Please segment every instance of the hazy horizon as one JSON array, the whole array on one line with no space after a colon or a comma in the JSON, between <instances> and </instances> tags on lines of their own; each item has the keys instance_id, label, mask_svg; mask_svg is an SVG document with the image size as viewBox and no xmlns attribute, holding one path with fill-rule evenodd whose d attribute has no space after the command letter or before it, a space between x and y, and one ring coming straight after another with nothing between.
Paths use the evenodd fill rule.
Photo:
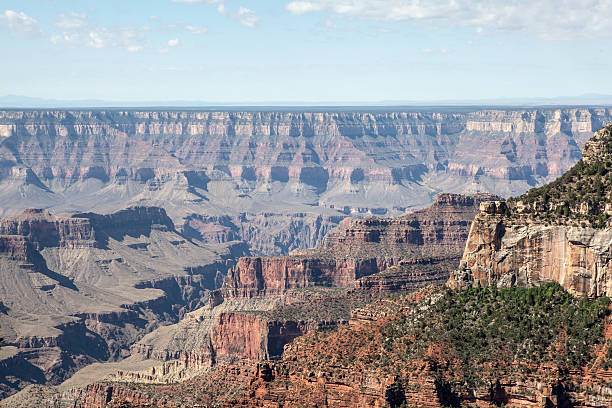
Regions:
<instances>
[{"instance_id":1,"label":"hazy horizon","mask_svg":"<svg viewBox=\"0 0 612 408\"><path fill-rule=\"evenodd\" d=\"M586 2L520 1L509 3L496 0L480 6L466 0L434 0L426 3L403 0L317 0L303 1L281 0L136 0L130 1L58 0L46 3L33 0L5 0L0 10L0 37L5 51L0 73L5 79L0 85L0 95L19 95L50 100L71 101L85 100L125 102L142 101L201 101L214 104L264 104L285 103L319 104L408 103L421 104L439 101L557 100L562 95L612 94L612 78L609 74L612 57L607 51L612 31L612 3L596 0Z\"/></svg>"},{"instance_id":2,"label":"hazy horizon","mask_svg":"<svg viewBox=\"0 0 612 408\"><path fill-rule=\"evenodd\" d=\"M46 108L77 108L81 109L94 108L168 108L203 109L226 108L236 109L241 108L279 108L283 109L302 108L321 108L339 109L343 108L370 109L403 108L409 109L430 108L454 108L506 107L595 106L612 106L612 95L585 94L587 95L529 98L508 98L471 100L467 99L447 100L404 100L370 101L308 101L229 101L225 102L196 100L113 100L79 99L74 100L50 99L18 95L10 95L0 96L0 108L12 109L29 108L35 109Z\"/></svg>"}]
</instances>

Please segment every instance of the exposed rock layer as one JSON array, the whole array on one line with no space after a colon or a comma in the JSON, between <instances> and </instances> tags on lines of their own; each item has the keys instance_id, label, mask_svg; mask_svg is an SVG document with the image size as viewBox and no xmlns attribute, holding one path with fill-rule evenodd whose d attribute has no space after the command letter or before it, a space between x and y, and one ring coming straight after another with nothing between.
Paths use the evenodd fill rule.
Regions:
<instances>
[{"instance_id":1,"label":"exposed rock layer","mask_svg":"<svg viewBox=\"0 0 612 408\"><path fill-rule=\"evenodd\" d=\"M450 284L455 286L486 284L494 284L501 287L513 285L535 285L550 281L557 281L570 292L578 296L612 296L612 266L610 262L612 239L612 231L585 227L574 227L558 225L547 225L528 223L518 225L515 221L507 222L502 215L482 212L474 220L462 262L461 270L454 273Z\"/></svg>"},{"instance_id":2,"label":"exposed rock layer","mask_svg":"<svg viewBox=\"0 0 612 408\"><path fill-rule=\"evenodd\" d=\"M505 196L520 193L561 174L580 158L580 148L595 129L612 120L612 111L607 108L525 109L521 110L413 110L407 111L265 112L129 111L110 110L80 111L52 110L0 111L0 206L3 215L13 215L32 205L61 210L112 212L130 205L153 205L165 207L172 219L207 242L240 239L248 242L255 251L264 254L284 254L295 248L313 247L341 215L399 215L407 208L428 206L434 193L442 191L463 193L485 191ZM269 226L260 217L265 213Z\"/></svg>"},{"instance_id":3,"label":"exposed rock layer","mask_svg":"<svg viewBox=\"0 0 612 408\"><path fill-rule=\"evenodd\" d=\"M602 179L609 184L606 174L612 155L612 124L595 133L594 137L584 145L584 158L569 173L551 184L530 192L510 202L496 201L482 203L479 214L474 218L459 271L452 274L449 286L456 287L484 284L493 284L501 287L515 285L537 285L547 281L556 281L576 296L612 296L612 230L605 221L608 215L601 210L608 207L607 198L603 194L597 202L591 202L586 196L602 186ZM586 221L591 214L590 210L600 209L600 228L589 227ZM571 189L581 184L582 197L576 197ZM569 196L579 204L569 203ZM592 164L601 164L593 168Z\"/></svg>"},{"instance_id":4,"label":"exposed rock layer","mask_svg":"<svg viewBox=\"0 0 612 408\"><path fill-rule=\"evenodd\" d=\"M250 297L282 294L288 290L313 286L353 287L358 279L381 272L390 267L402 263L404 267L395 272L404 271L406 277L426 265L458 260L465 241L471 220L481 202L495 197L491 195L481 194L466 196L451 194L439 194L431 207L399 218L387 218L346 219L334 230L329 233L318 248L313 250L297 250L290 256L241 258L225 279L223 288L229 297ZM437 275L421 279L433 281L447 279L447 270L440 268ZM420 271L411 275L416 285L420 278Z\"/></svg>"}]
</instances>

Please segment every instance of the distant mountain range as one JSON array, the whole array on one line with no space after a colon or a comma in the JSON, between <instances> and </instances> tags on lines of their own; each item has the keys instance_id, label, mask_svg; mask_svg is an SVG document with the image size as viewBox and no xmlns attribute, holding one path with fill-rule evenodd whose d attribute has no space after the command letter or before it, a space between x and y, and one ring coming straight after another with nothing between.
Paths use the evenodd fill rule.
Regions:
<instances>
[{"instance_id":1,"label":"distant mountain range","mask_svg":"<svg viewBox=\"0 0 612 408\"><path fill-rule=\"evenodd\" d=\"M210 109L215 110L222 106L233 110L238 110L255 107L259 109L270 107L285 109L295 107L360 107L374 110L391 107L413 107L436 106L441 107L458 106L560 106L577 105L581 106L606 105L612 105L612 95L598 94L585 94L577 96L562 96L550 98L539 97L533 98L507 98L473 99L423 100L394 100L372 101L327 101L315 102L293 101L277 101L255 102L250 101L234 102L223 102L192 100L149 101L118 101L95 99L64 100L60 99L49 99L17 95L0 96L0 108L93 108L126 107L130 108L147 107L172 107Z\"/></svg>"}]
</instances>

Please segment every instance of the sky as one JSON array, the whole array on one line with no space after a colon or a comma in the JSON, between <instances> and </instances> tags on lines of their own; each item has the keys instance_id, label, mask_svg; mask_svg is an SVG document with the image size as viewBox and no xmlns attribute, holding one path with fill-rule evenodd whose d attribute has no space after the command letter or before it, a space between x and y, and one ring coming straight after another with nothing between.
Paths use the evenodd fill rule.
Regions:
<instances>
[{"instance_id":1,"label":"sky","mask_svg":"<svg viewBox=\"0 0 612 408\"><path fill-rule=\"evenodd\" d=\"M0 95L16 95L63 100L96 99L118 101L201 101L214 103L337 102L349 103L395 101L469 100L571 96L595 93L612 95L612 0L491 0L480 2L465 0L123 0L0 0Z\"/></svg>"}]
</instances>

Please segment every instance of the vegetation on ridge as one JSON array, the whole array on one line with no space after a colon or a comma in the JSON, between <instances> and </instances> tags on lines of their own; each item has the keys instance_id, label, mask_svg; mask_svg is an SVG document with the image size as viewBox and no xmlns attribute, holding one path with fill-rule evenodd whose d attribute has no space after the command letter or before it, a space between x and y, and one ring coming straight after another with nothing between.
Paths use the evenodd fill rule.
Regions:
<instances>
[{"instance_id":1,"label":"vegetation on ridge","mask_svg":"<svg viewBox=\"0 0 612 408\"><path fill-rule=\"evenodd\" d=\"M589 160L582 159L563 175L552 182L539 188L533 188L523 195L508 200L512 215L517 215L520 205L528 208L528 214L536 220L558 224L565 224L603 228L609 225L612 215L612 124L596 132L596 136L587 143L593 151Z\"/></svg>"},{"instance_id":2,"label":"vegetation on ridge","mask_svg":"<svg viewBox=\"0 0 612 408\"><path fill-rule=\"evenodd\" d=\"M394 303L395 313L364 326L347 325L330 332L318 332L297 340L301 344L295 349L308 351L288 358L299 362L307 369L332 369L336 367L351 367L358 370L371 371L403 378L404 387L410 387L409 377L414 374L415 367L425 360L433 376L444 379L457 391L465 391L488 384L503 376L521 376L547 370L562 372L582 367L592 359L594 345L602 343L604 320L608 313L609 299L604 297L593 300L573 297L558 284L551 283L533 288L514 287L501 289L493 287L456 290L443 289L417 304L410 304L410 295L396 296L392 301L376 302L369 306L376 310Z\"/></svg>"}]
</instances>

